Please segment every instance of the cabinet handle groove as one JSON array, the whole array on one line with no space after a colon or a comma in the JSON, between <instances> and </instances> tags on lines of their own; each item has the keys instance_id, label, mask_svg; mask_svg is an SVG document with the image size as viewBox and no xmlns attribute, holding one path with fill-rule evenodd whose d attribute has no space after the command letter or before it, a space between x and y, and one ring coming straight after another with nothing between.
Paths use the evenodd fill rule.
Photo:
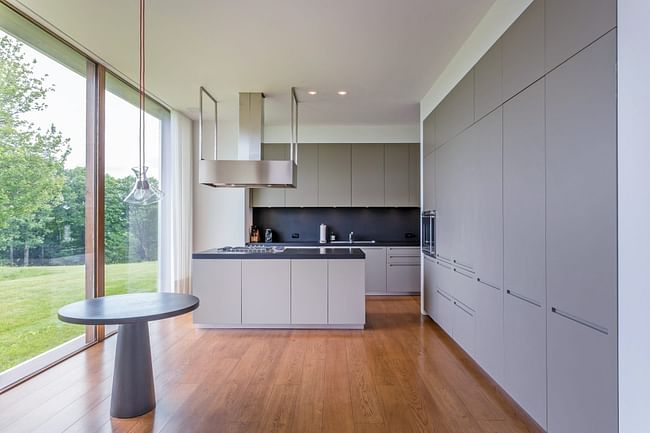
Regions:
<instances>
[{"instance_id":1,"label":"cabinet handle groove","mask_svg":"<svg viewBox=\"0 0 650 433\"><path fill-rule=\"evenodd\" d=\"M474 313L467 310L470 310L469 307L465 308L464 304L463 304L459 301L454 300L453 302L456 307L457 307L464 312L472 317L474 316Z\"/></svg>"},{"instance_id":2,"label":"cabinet handle groove","mask_svg":"<svg viewBox=\"0 0 650 433\"><path fill-rule=\"evenodd\" d=\"M436 261L436 263L440 266L449 270L452 270L452 267L444 263L445 262Z\"/></svg>"},{"instance_id":3,"label":"cabinet handle groove","mask_svg":"<svg viewBox=\"0 0 650 433\"><path fill-rule=\"evenodd\" d=\"M452 302L452 299L447 295L440 291L441 290L436 289L436 292L446 299L447 300L451 302Z\"/></svg>"},{"instance_id":4,"label":"cabinet handle groove","mask_svg":"<svg viewBox=\"0 0 650 433\"><path fill-rule=\"evenodd\" d=\"M447 262L451 263L451 258L448 258L443 256L439 254L436 254L437 257Z\"/></svg>"},{"instance_id":5,"label":"cabinet handle groove","mask_svg":"<svg viewBox=\"0 0 650 433\"><path fill-rule=\"evenodd\" d=\"M482 278L477 278L477 282L481 283L484 285L488 286L497 290L501 290L501 288L496 285L492 283L487 282L481 279Z\"/></svg>"},{"instance_id":6,"label":"cabinet handle groove","mask_svg":"<svg viewBox=\"0 0 650 433\"><path fill-rule=\"evenodd\" d=\"M412 263L410 264L389 264L389 266L418 266L419 268L420 264L419 263L415 264L416 263Z\"/></svg>"},{"instance_id":7,"label":"cabinet handle groove","mask_svg":"<svg viewBox=\"0 0 650 433\"><path fill-rule=\"evenodd\" d=\"M551 310L553 313L587 327L608 336L608 329L588 321L580 318L572 314L559 310L555 307L552 307Z\"/></svg>"},{"instance_id":8,"label":"cabinet handle groove","mask_svg":"<svg viewBox=\"0 0 650 433\"><path fill-rule=\"evenodd\" d=\"M420 256L418 255L390 255L389 258L420 258Z\"/></svg>"},{"instance_id":9,"label":"cabinet handle groove","mask_svg":"<svg viewBox=\"0 0 650 433\"><path fill-rule=\"evenodd\" d=\"M454 259L453 262L458 265L467 269L468 270L473 272L473 268L471 265L463 263L464 262L459 261L456 259Z\"/></svg>"},{"instance_id":10,"label":"cabinet handle groove","mask_svg":"<svg viewBox=\"0 0 650 433\"><path fill-rule=\"evenodd\" d=\"M474 278L474 277L463 272L465 270L461 269L455 268L453 270L457 273L465 277L473 280Z\"/></svg>"},{"instance_id":11,"label":"cabinet handle groove","mask_svg":"<svg viewBox=\"0 0 650 433\"><path fill-rule=\"evenodd\" d=\"M506 293L516 298L541 308L541 304L525 296L512 291L508 289L507 291L506 289Z\"/></svg>"}]
</instances>

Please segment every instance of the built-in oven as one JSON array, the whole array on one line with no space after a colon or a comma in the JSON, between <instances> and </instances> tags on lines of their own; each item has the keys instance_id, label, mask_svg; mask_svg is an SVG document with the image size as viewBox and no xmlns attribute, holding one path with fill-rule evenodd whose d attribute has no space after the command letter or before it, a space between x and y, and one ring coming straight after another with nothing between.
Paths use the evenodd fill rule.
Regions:
<instances>
[{"instance_id":1,"label":"built-in oven","mask_svg":"<svg viewBox=\"0 0 650 433\"><path fill-rule=\"evenodd\" d=\"M422 226L421 229L421 248L422 252L428 255L435 257L436 250L435 223L436 215L436 211L432 210L429 210L422 212L421 221Z\"/></svg>"}]
</instances>

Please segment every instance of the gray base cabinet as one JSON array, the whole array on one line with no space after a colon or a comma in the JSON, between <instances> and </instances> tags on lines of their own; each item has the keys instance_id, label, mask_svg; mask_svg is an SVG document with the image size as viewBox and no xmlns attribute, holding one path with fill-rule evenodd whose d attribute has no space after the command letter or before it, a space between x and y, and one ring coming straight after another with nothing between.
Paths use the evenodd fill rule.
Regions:
<instances>
[{"instance_id":1,"label":"gray base cabinet","mask_svg":"<svg viewBox=\"0 0 650 433\"><path fill-rule=\"evenodd\" d=\"M242 324L284 324L291 323L291 262L287 260L243 260L241 272Z\"/></svg>"},{"instance_id":2,"label":"gray base cabinet","mask_svg":"<svg viewBox=\"0 0 650 433\"><path fill-rule=\"evenodd\" d=\"M359 260L330 260L328 267L328 284L329 288L328 307L328 323L340 325L365 323L365 281L365 271ZM357 293L357 296L350 296L351 293Z\"/></svg>"},{"instance_id":3,"label":"gray base cabinet","mask_svg":"<svg viewBox=\"0 0 650 433\"><path fill-rule=\"evenodd\" d=\"M326 260L295 260L291 262L291 324L326 324L328 321L327 315L328 293L328 264Z\"/></svg>"},{"instance_id":4,"label":"gray base cabinet","mask_svg":"<svg viewBox=\"0 0 650 433\"><path fill-rule=\"evenodd\" d=\"M216 262L212 260L192 260L192 293L200 299L200 305L193 313L193 321L199 323L212 322L218 325L226 325L241 324L242 320L241 311L242 313L241 261L227 262ZM215 284L216 280L220 283Z\"/></svg>"},{"instance_id":5,"label":"gray base cabinet","mask_svg":"<svg viewBox=\"0 0 650 433\"><path fill-rule=\"evenodd\" d=\"M379 294L385 294L387 290L386 253L386 248L380 247L372 247L368 248L361 248L366 255L365 281L366 289L366 293Z\"/></svg>"},{"instance_id":6,"label":"gray base cabinet","mask_svg":"<svg viewBox=\"0 0 650 433\"><path fill-rule=\"evenodd\" d=\"M411 293L420 291L420 275L421 271L420 262L420 251L419 247L390 247L386 249L386 277L387 291L397 293Z\"/></svg>"},{"instance_id":7,"label":"gray base cabinet","mask_svg":"<svg viewBox=\"0 0 650 433\"><path fill-rule=\"evenodd\" d=\"M503 324L503 291L493 286L477 282L476 287L476 329L475 358L479 365L498 383L503 383L504 371L504 347Z\"/></svg>"}]
</instances>

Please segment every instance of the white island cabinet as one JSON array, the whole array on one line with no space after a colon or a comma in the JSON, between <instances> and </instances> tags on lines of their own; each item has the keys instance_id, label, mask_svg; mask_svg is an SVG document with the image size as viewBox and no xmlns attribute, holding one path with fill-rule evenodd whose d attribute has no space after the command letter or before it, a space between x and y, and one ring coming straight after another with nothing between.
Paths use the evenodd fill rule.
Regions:
<instances>
[{"instance_id":1,"label":"white island cabinet","mask_svg":"<svg viewBox=\"0 0 650 433\"><path fill-rule=\"evenodd\" d=\"M326 328L363 329L365 322L365 254L358 248L338 249L325 248L321 249L288 249L283 253L258 254L237 256L209 252L193 254L192 293L200 299L200 305L193 315L194 326L208 328Z\"/></svg>"}]
</instances>

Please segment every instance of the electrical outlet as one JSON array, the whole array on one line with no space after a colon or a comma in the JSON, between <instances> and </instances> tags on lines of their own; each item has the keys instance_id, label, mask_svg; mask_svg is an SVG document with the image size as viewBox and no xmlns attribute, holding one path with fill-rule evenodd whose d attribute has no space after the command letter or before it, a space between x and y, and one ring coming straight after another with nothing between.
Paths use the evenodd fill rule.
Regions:
<instances>
[{"instance_id":1,"label":"electrical outlet","mask_svg":"<svg viewBox=\"0 0 650 433\"><path fill-rule=\"evenodd\" d=\"M412 239L416 237L414 233L408 232L403 234L406 239Z\"/></svg>"},{"instance_id":2,"label":"electrical outlet","mask_svg":"<svg viewBox=\"0 0 650 433\"><path fill-rule=\"evenodd\" d=\"M300 237L299 233L292 233L291 238L294 239L298 239Z\"/></svg>"}]
</instances>

